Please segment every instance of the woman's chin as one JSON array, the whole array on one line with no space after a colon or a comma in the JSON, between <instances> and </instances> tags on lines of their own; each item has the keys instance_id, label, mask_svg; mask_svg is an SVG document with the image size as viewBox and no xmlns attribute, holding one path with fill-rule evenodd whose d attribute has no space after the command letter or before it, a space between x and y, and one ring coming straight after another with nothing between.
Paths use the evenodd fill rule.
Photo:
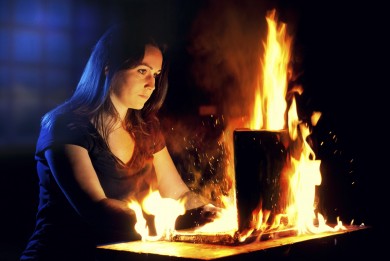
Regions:
<instances>
[{"instance_id":1,"label":"woman's chin","mask_svg":"<svg viewBox=\"0 0 390 261\"><path fill-rule=\"evenodd\" d=\"M144 103L142 104L131 106L130 105L129 109L139 110L143 109L144 105Z\"/></svg>"}]
</instances>

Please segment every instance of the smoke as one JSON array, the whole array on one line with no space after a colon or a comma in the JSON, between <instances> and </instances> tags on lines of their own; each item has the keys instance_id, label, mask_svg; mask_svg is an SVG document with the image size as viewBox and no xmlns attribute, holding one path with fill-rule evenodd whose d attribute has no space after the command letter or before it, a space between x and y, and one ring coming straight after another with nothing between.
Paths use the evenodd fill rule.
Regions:
<instances>
[{"instance_id":1,"label":"smoke","mask_svg":"<svg viewBox=\"0 0 390 261\"><path fill-rule=\"evenodd\" d=\"M210 104L201 104L206 101L187 100L184 107L192 109L198 105L211 105L217 107L215 115L187 115L179 120L177 116L164 118L162 122L168 148L180 174L191 190L198 192L218 205L222 204L220 195L228 195L233 185L233 181L228 177L226 172L230 165L230 149L223 139L227 139L225 129L230 122L242 116L247 116L254 101L254 88L257 84L261 75L261 60L264 48L263 41L267 36L266 15L268 10L265 6L263 1L253 1L247 0L241 1L227 0L223 1L207 0L197 7L196 14L191 20L189 31L186 32L186 53L188 57L185 82L197 91L184 92L185 86L180 86L178 92L194 99L198 97L205 97ZM182 101L179 99L175 106Z\"/></svg>"},{"instance_id":2,"label":"smoke","mask_svg":"<svg viewBox=\"0 0 390 261\"><path fill-rule=\"evenodd\" d=\"M207 93L211 97L211 102L217 105L226 119L243 115L247 115L247 103L251 104L254 99L254 87L259 79L260 63L263 47L262 39L266 37L266 23L265 19L266 9L261 1L209 1L207 6L200 10L192 25L189 35L188 51L192 58L190 71L197 86Z\"/></svg>"},{"instance_id":3,"label":"smoke","mask_svg":"<svg viewBox=\"0 0 390 261\"><path fill-rule=\"evenodd\" d=\"M228 0L223 1L207 0L197 7L196 14L191 20L190 28L186 35L186 51L188 56L185 81L191 88L196 87L196 94L201 93L198 97L207 97L207 102L217 108L215 115L187 115L179 120L177 116L164 118L162 122L167 144L174 161L183 179L191 189L220 204L220 195L228 195L233 185L233 181L228 177L226 173L231 163L231 145L228 141L232 138L226 128L240 118L249 115L254 101L255 88L262 77L262 61L264 50L263 43L267 35L266 13L273 8L266 8L266 1L258 1L244 0L240 1ZM185 86L180 85L178 92L193 99L186 100L185 107L192 109L204 101L193 102L197 97L193 92L184 92ZM183 100L179 98L176 106ZM179 67L178 72L183 73Z\"/></svg>"}]
</instances>

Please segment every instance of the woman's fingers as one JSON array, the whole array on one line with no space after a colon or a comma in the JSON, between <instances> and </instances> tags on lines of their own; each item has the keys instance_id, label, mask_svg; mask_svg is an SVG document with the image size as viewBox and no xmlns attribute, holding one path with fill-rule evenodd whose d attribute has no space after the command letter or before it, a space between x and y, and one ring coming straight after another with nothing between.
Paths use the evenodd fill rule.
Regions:
<instances>
[{"instance_id":1,"label":"woman's fingers","mask_svg":"<svg viewBox=\"0 0 390 261\"><path fill-rule=\"evenodd\" d=\"M203 218L204 218L210 222L219 217L220 217L222 210L222 208L217 207L212 204L208 204L204 206L203 207L202 214Z\"/></svg>"}]
</instances>

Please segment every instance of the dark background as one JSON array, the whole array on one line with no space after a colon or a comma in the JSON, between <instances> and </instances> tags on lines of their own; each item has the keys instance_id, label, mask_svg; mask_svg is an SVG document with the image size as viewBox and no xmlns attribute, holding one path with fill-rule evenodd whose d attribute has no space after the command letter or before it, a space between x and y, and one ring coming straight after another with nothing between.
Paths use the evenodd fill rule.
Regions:
<instances>
[{"instance_id":1,"label":"dark background","mask_svg":"<svg viewBox=\"0 0 390 261\"><path fill-rule=\"evenodd\" d=\"M94 43L110 24L124 18L149 20L170 46L171 67L170 88L161 116L190 126L199 121L188 122L188 118L197 117L199 106L213 105L220 109L221 97L227 97L227 103L216 114L224 115L227 107L240 106L240 100L229 99L229 93L236 93L237 80L251 69L250 63L243 62L236 67L227 65L230 57L215 57L214 54L235 53L227 48L244 48L261 36L266 11L276 7L281 19L287 23L294 37L294 57L297 71L302 73L298 80L305 88L300 103L303 111L321 110L323 116L313 133L314 140L319 144L324 143L316 148L317 155L322 161L323 184L319 190L320 204L331 221L338 216L347 223L366 224L383 231L387 222L383 220L385 208L388 154L387 119L387 89L389 85L385 79L388 67L385 8L374 1L293 1L269 1L198 0L127 1L9 0L0 0L0 230L0 260L16 260L33 229L38 197L38 186L34 160L34 148L39 129L39 122L42 114L69 97L74 89ZM234 30L240 35L231 45L218 41L235 35ZM241 74L230 76L235 67ZM247 33L255 38L245 39Z\"/></svg>"}]
</instances>

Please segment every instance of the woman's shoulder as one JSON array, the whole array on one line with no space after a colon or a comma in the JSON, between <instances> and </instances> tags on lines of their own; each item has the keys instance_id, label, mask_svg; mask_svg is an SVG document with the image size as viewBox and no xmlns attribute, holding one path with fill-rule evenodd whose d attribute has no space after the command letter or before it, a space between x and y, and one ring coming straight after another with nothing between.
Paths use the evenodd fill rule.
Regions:
<instances>
[{"instance_id":1,"label":"woman's shoulder","mask_svg":"<svg viewBox=\"0 0 390 261\"><path fill-rule=\"evenodd\" d=\"M44 151L48 147L52 145L69 144L73 144L88 148L92 143L92 133L91 124L87 118L71 112L61 112L53 116L50 120L50 124L47 124L41 128L40 134L37 143L37 151Z\"/></svg>"},{"instance_id":2,"label":"woman's shoulder","mask_svg":"<svg viewBox=\"0 0 390 261\"><path fill-rule=\"evenodd\" d=\"M63 112L56 114L53 118L52 127L55 128L61 127L62 128L66 127L64 128L74 129L80 127L87 126L89 125L89 121L87 117L79 115L73 112Z\"/></svg>"},{"instance_id":3,"label":"woman's shoulder","mask_svg":"<svg viewBox=\"0 0 390 261\"><path fill-rule=\"evenodd\" d=\"M83 138L84 139L92 134L96 130L90 126L94 126L92 125L87 117L71 112L65 112L56 115L53 119L52 128L47 130L53 137L61 139L68 139L74 137L78 137L79 139Z\"/></svg>"}]
</instances>

